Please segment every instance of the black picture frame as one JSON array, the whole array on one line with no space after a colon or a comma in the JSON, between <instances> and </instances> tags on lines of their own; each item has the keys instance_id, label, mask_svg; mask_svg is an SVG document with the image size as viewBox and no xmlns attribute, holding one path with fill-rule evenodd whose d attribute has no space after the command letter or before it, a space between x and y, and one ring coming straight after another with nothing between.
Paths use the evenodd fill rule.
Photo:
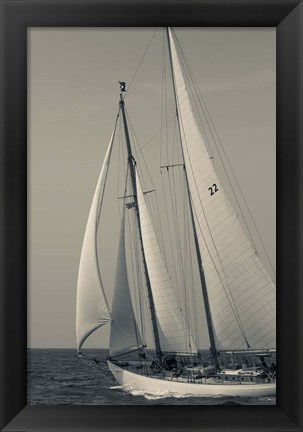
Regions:
<instances>
[{"instance_id":1,"label":"black picture frame","mask_svg":"<svg viewBox=\"0 0 303 432\"><path fill-rule=\"evenodd\" d=\"M302 197L302 38L303 6L301 0L188 0L156 1L132 0L117 1L79 0L0 0L1 4L1 217L1 258L0 317L1 321L0 372L0 411L1 431L66 430L134 431L143 429L159 431L222 430L302 431L302 367ZM277 262L278 382L276 406L82 406L27 406L26 395L27 369L26 360L27 342L27 96L27 27L37 27L164 26L233 26L248 27L276 26L277 38Z\"/></svg>"}]
</instances>

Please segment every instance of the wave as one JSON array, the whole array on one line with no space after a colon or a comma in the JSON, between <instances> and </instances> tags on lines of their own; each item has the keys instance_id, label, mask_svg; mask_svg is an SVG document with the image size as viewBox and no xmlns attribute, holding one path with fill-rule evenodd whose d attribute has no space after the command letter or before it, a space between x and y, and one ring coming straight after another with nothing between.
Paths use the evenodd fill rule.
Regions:
<instances>
[{"instance_id":1,"label":"wave","mask_svg":"<svg viewBox=\"0 0 303 432\"><path fill-rule=\"evenodd\" d=\"M143 397L148 400L154 400L170 398L182 399L193 398L201 398L201 395L188 394L184 395L169 391L160 391L148 392L141 390L137 390L129 388L127 389L122 386L111 386L110 389L117 390L122 390L132 395L133 396L139 396ZM215 399L219 399L225 396L215 395L210 398Z\"/></svg>"}]
</instances>

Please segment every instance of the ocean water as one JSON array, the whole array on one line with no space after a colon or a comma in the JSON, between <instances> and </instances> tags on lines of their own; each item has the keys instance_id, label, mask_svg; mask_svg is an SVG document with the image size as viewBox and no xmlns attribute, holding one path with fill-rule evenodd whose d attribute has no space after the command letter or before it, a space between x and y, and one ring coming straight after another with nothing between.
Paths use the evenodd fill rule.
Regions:
<instances>
[{"instance_id":1,"label":"ocean water","mask_svg":"<svg viewBox=\"0 0 303 432\"><path fill-rule=\"evenodd\" d=\"M107 350L84 350L83 354L101 359L101 361L96 368L89 367L75 356L75 350L69 349L28 349L28 376L27 397L29 405L148 405L276 405L276 397L245 398L241 397L171 397L155 394L145 394L138 392L128 392L119 386L108 369L106 361Z\"/></svg>"}]
</instances>

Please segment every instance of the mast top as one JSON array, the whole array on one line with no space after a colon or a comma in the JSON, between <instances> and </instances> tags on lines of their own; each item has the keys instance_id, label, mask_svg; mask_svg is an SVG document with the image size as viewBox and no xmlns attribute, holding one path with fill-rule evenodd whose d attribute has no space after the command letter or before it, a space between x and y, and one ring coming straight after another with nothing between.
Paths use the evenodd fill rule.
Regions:
<instances>
[{"instance_id":1,"label":"mast top","mask_svg":"<svg viewBox=\"0 0 303 432\"><path fill-rule=\"evenodd\" d=\"M125 92L126 92L126 83L121 81L119 81L120 89L121 93L120 94L121 99L123 98L122 93Z\"/></svg>"}]
</instances>

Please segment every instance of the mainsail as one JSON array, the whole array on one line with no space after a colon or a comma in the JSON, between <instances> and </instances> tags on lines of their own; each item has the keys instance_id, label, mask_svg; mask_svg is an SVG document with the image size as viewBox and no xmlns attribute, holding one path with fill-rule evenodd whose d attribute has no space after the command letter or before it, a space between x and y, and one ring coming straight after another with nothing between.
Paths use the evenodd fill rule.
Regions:
<instances>
[{"instance_id":1,"label":"mainsail","mask_svg":"<svg viewBox=\"0 0 303 432\"><path fill-rule=\"evenodd\" d=\"M113 356L126 352L132 351L142 345L142 341L135 319L130 295L127 271L125 248L125 208L123 205L123 210L119 243L114 290L113 300L111 312L112 318L110 337L110 355Z\"/></svg>"},{"instance_id":2,"label":"mainsail","mask_svg":"<svg viewBox=\"0 0 303 432\"><path fill-rule=\"evenodd\" d=\"M97 232L99 221L101 208L111 155L115 132L114 130L107 150L95 191L87 223L82 249L78 276L77 293L76 320L76 325L77 347L78 353L88 336L111 319L110 313L104 291L98 262L97 239Z\"/></svg>"},{"instance_id":3,"label":"mainsail","mask_svg":"<svg viewBox=\"0 0 303 432\"><path fill-rule=\"evenodd\" d=\"M275 285L259 258L240 222L225 192L214 168L213 161L210 157L193 114L173 34L170 29L169 34L171 46L173 72L175 84L182 145L185 165L188 178L188 182L195 219L195 223L203 265L211 310L211 314L215 333L217 349L243 349L250 348L254 349L275 348L276 340L276 298Z\"/></svg>"},{"instance_id":4,"label":"mainsail","mask_svg":"<svg viewBox=\"0 0 303 432\"><path fill-rule=\"evenodd\" d=\"M136 176L137 188L137 194L144 251L152 292L156 313L160 342L162 351L167 352L197 353L197 349L193 341L180 306L176 301L173 284L162 256L157 238L148 212L138 175Z\"/></svg>"}]
</instances>

